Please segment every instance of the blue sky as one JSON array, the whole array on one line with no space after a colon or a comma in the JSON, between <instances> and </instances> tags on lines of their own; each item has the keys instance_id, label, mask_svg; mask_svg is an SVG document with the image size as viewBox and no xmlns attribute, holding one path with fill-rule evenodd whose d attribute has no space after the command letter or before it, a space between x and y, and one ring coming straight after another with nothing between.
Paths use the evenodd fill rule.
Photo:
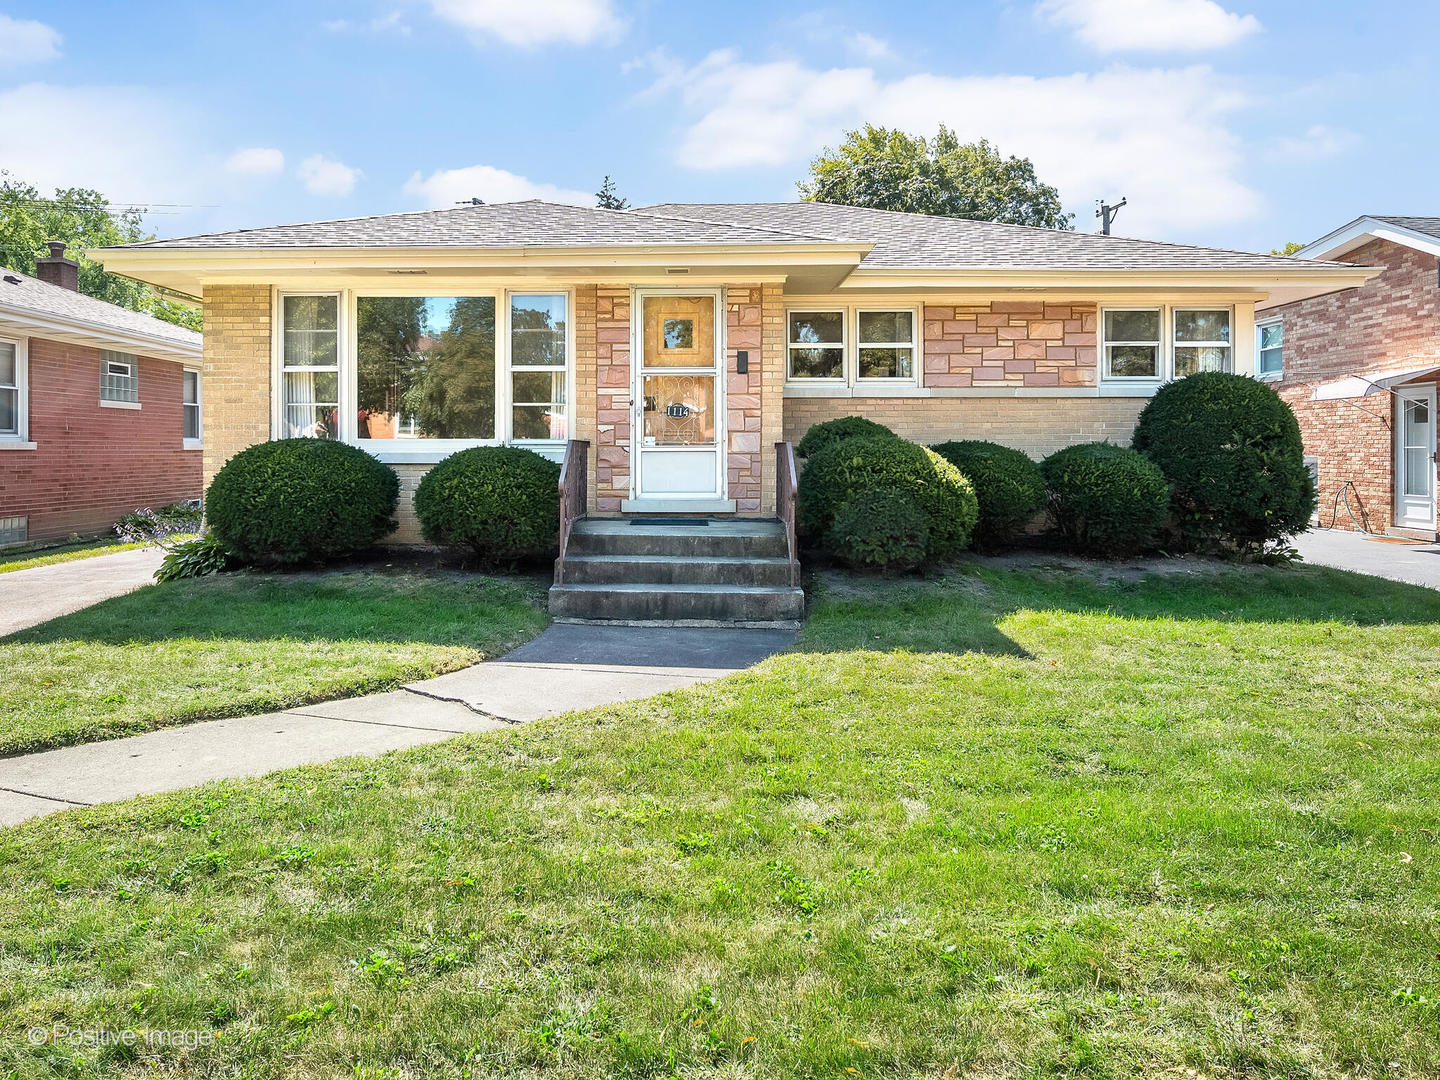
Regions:
<instances>
[{"instance_id":1,"label":"blue sky","mask_svg":"<svg viewBox=\"0 0 1440 1080\"><path fill-rule=\"evenodd\" d=\"M987 137L1005 152L1029 156L1089 230L1096 198L1128 196L1117 233L1260 250L1317 236L1361 213L1437 214L1437 76L1430 56L1440 35L1440 4L1346 0L1037 0L800 4L730 0L721 5L633 0L415 0L222 4L0 3L0 167L45 188L67 183L98 187L116 201L177 204L147 219L160 235L441 206L467 196L588 201L607 172L633 202L791 199L812 154L865 120L929 133L943 121L967 139Z\"/></svg>"}]
</instances>

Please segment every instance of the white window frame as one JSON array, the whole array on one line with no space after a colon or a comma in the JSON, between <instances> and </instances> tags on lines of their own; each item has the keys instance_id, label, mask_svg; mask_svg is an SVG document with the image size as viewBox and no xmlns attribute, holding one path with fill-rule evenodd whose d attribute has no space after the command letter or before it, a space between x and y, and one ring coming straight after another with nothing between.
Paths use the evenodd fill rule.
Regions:
<instances>
[{"instance_id":1,"label":"white window frame","mask_svg":"<svg viewBox=\"0 0 1440 1080\"><path fill-rule=\"evenodd\" d=\"M913 303L836 303L822 301L813 303L796 303L785 307L786 353L785 389L824 388L844 389L869 388L877 392L920 386L923 366L923 315L921 305ZM912 342L859 342L859 320L861 313L887 313L908 311L912 320ZM861 348L910 348L912 352L912 374L907 377L859 377L859 353ZM790 340L790 320L793 313L841 313L843 342L795 343ZM841 377L794 377L791 365L791 350L801 348L841 348Z\"/></svg>"},{"instance_id":2,"label":"white window frame","mask_svg":"<svg viewBox=\"0 0 1440 1080\"><path fill-rule=\"evenodd\" d=\"M1177 378L1175 359L1177 350L1187 348L1197 349L1220 348L1225 350L1226 360L1220 371L1233 373L1235 369L1235 312L1233 306L1208 304L1176 304L1169 307L1169 329L1171 378ZM1177 337L1178 331L1178 315L1182 312L1225 312L1229 321L1230 337L1229 341L1179 341Z\"/></svg>"},{"instance_id":3,"label":"white window frame","mask_svg":"<svg viewBox=\"0 0 1440 1080\"><path fill-rule=\"evenodd\" d=\"M0 433L0 450L33 450L37 445L29 440L28 338L0 337L0 345L9 345L14 347L15 362L16 418L16 431L8 433Z\"/></svg>"},{"instance_id":4,"label":"white window frame","mask_svg":"<svg viewBox=\"0 0 1440 1080\"><path fill-rule=\"evenodd\" d=\"M98 402L100 407L139 411L142 407L139 397L140 358L136 355L116 350L100 349L100 384L98 390ZM136 400L106 398L104 382L105 376L112 373L108 370L110 364L123 365L129 368L130 373L126 378L133 380Z\"/></svg>"},{"instance_id":5,"label":"white window frame","mask_svg":"<svg viewBox=\"0 0 1440 1080\"><path fill-rule=\"evenodd\" d=\"M503 427L497 425L496 432L503 432L503 443L538 449L562 447L575 433L575 368L575 297L573 289L537 287L530 289L508 289L503 292L503 319L497 311L497 335L503 330L503 344L497 340L497 372L504 370L504 387L497 386L497 407L503 411ZM512 299L518 296L564 296L566 306L565 357L562 366L523 366L517 369L513 366ZM514 439L513 431L513 375L516 370L527 372L564 372L566 385L565 415L566 439Z\"/></svg>"},{"instance_id":6,"label":"white window frame","mask_svg":"<svg viewBox=\"0 0 1440 1080\"><path fill-rule=\"evenodd\" d=\"M1279 380L1284 378L1284 333L1283 316L1257 321L1255 327L1255 367L1256 377L1262 380ZM1276 348L1261 350L1263 329L1279 326L1281 330L1281 344ZM1268 351L1280 352L1280 366L1273 371L1265 371L1263 367L1263 354Z\"/></svg>"},{"instance_id":7,"label":"white window frame","mask_svg":"<svg viewBox=\"0 0 1440 1080\"><path fill-rule=\"evenodd\" d=\"M1100 307L1098 314L1097 338L1101 379L1105 383L1138 386L1155 386L1165 381L1169 370L1169 354L1166 344L1170 323L1166 307L1162 305L1130 304L1112 304ZM1108 312L1144 311L1157 313L1157 339L1144 341L1131 339L1111 341L1106 337L1106 316ZM1156 349L1156 369L1154 375L1139 376L1129 375L1111 375L1109 349L1111 345L1120 346L1143 346L1154 345Z\"/></svg>"},{"instance_id":8,"label":"white window frame","mask_svg":"<svg viewBox=\"0 0 1440 1080\"><path fill-rule=\"evenodd\" d=\"M819 304L786 307L784 314L786 335L785 374L786 385L813 387L818 386L847 386L850 382L849 347L852 336L849 307L844 304ZM795 343L791 338L791 315L800 313L822 314L835 313L841 315L842 342ZM841 372L840 376L811 377L794 375L791 360L793 349L830 349L839 348L841 352Z\"/></svg>"},{"instance_id":9,"label":"white window frame","mask_svg":"<svg viewBox=\"0 0 1440 1080\"><path fill-rule=\"evenodd\" d=\"M905 305L864 305L854 307L852 334L853 344L852 385L885 387L890 386L917 386L922 361L920 348L921 312L917 306ZM910 313L912 330L910 342L863 342L860 337L860 318L862 314L871 313L891 314L901 312ZM860 373L860 351L866 348L909 348L911 352L911 374L907 376L883 377L863 377Z\"/></svg>"},{"instance_id":10,"label":"white window frame","mask_svg":"<svg viewBox=\"0 0 1440 1080\"><path fill-rule=\"evenodd\" d=\"M343 290L304 289L276 290L273 302L271 439L280 438L284 428L284 372L320 372L336 370L338 379L338 409L336 441L354 441L355 418L353 409L347 410L347 382L345 357L347 334L347 307ZM332 296L337 298L337 345L335 366L306 366L287 368L284 363L285 328L284 321L284 300L288 297L308 297L313 296ZM353 401L353 391L348 399Z\"/></svg>"},{"instance_id":11,"label":"white window frame","mask_svg":"<svg viewBox=\"0 0 1440 1080\"><path fill-rule=\"evenodd\" d=\"M203 450L204 427L203 422L203 381L201 369L187 366L182 369L182 448L188 450ZM194 374L195 380L196 397L193 403L185 400L184 374ZM186 413L192 407L196 412L196 437L185 436L185 426L184 421Z\"/></svg>"}]
</instances>

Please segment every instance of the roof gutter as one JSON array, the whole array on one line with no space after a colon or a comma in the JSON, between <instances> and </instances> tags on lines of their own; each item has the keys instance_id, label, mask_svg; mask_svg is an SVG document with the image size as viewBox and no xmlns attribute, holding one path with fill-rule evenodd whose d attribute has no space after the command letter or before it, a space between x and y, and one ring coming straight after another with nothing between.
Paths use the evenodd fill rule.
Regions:
<instances>
[{"instance_id":1,"label":"roof gutter","mask_svg":"<svg viewBox=\"0 0 1440 1080\"><path fill-rule=\"evenodd\" d=\"M180 362L198 361L203 354L200 340L188 344L76 318L55 316L14 305L0 303L0 325L12 325L33 335L91 347L110 348L119 346L149 357Z\"/></svg>"}]
</instances>

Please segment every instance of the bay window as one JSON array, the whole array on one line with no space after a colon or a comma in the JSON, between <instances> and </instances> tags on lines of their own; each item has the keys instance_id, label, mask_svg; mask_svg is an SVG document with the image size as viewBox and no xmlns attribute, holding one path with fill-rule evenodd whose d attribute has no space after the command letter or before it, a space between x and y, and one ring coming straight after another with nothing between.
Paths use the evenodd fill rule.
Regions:
<instances>
[{"instance_id":1,"label":"bay window","mask_svg":"<svg viewBox=\"0 0 1440 1080\"><path fill-rule=\"evenodd\" d=\"M1139 308L1135 309L1106 309L1103 320L1104 360L1104 375L1112 379L1155 379L1161 377L1161 310L1157 308Z\"/></svg>"},{"instance_id":2,"label":"bay window","mask_svg":"<svg viewBox=\"0 0 1440 1080\"><path fill-rule=\"evenodd\" d=\"M563 294L547 295L511 295L509 309L510 340L511 438L515 440L562 440L567 437L566 376L568 345L567 296Z\"/></svg>"},{"instance_id":3,"label":"bay window","mask_svg":"<svg viewBox=\"0 0 1440 1080\"><path fill-rule=\"evenodd\" d=\"M844 310L823 311L793 311L788 314L788 355L787 378L794 381L826 380L843 381L845 377L844 361L846 344L845 334L846 314Z\"/></svg>"},{"instance_id":4,"label":"bay window","mask_svg":"<svg viewBox=\"0 0 1440 1080\"><path fill-rule=\"evenodd\" d=\"M911 310L860 310L858 314L858 379L913 380L915 376L915 313Z\"/></svg>"},{"instance_id":5,"label":"bay window","mask_svg":"<svg viewBox=\"0 0 1440 1080\"><path fill-rule=\"evenodd\" d=\"M337 294L284 295L281 306L281 409L279 438L301 437L337 438L339 433L340 388L339 363L339 298Z\"/></svg>"},{"instance_id":6,"label":"bay window","mask_svg":"<svg viewBox=\"0 0 1440 1080\"><path fill-rule=\"evenodd\" d=\"M1277 377L1283 375L1283 324L1278 320L1257 325L1257 373L1262 377Z\"/></svg>"},{"instance_id":7,"label":"bay window","mask_svg":"<svg viewBox=\"0 0 1440 1080\"><path fill-rule=\"evenodd\" d=\"M1174 310L1174 376L1178 378L1201 371L1218 371L1227 372L1231 370L1231 313L1229 309L1178 309Z\"/></svg>"}]
</instances>

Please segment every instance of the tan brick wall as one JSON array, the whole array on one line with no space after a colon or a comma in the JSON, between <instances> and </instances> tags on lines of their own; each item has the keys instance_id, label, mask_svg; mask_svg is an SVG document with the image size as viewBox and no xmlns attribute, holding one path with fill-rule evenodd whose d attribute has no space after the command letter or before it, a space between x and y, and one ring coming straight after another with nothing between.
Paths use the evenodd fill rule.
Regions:
<instances>
[{"instance_id":1,"label":"tan brick wall","mask_svg":"<svg viewBox=\"0 0 1440 1080\"><path fill-rule=\"evenodd\" d=\"M203 301L203 384L202 389L203 477L206 487L220 467L239 450L271 438L271 291L268 285L226 285L205 287Z\"/></svg>"},{"instance_id":2,"label":"tan brick wall","mask_svg":"<svg viewBox=\"0 0 1440 1080\"><path fill-rule=\"evenodd\" d=\"M1094 303L1059 303L1035 301L995 301L964 305L926 305L924 309L924 385L932 387L1074 387L1097 385L1097 309Z\"/></svg>"},{"instance_id":3,"label":"tan brick wall","mask_svg":"<svg viewBox=\"0 0 1440 1080\"><path fill-rule=\"evenodd\" d=\"M762 398L763 358L762 289L758 286L732 286L726 287L726 337L727 443L728 495L735 500L737 514L758 514L763 498L763 431ZM737 371L737 352L745 349L749 355L746 375Z\"/></svg>"},{"instance_id":4,"label":"tan brick wall","mask_svg":"<svg viewBox=\"0 0 1440 1080\"><path fill-rule=\"evenodd\" d=\"M1374 240L1342 256L1340 262L1383 267L1383 272L1364 286L1255 313L1258 322L1280 314L1284 327L1284 377L1276 388L1291 405L1299 421L1307 453L1318 460L1321 524L1329 525L1336 497L1350 481L1349 499L1367 530L1383 532L1394 522L1393 399L1386 393L1339 401L1311 402L1315 386L1351 375L1421 367L1440 359L1440 294L1434 257L1388 241ZM1334 523L1338 528L1355 529L1342 500Z\"/></svg>"},{"instance_id":5,"label":"tan brick wall","mask_svg":"<svg viewBox=\"0 0 1440 1080\"><path fill-rule=\"evenodd\" d=\"M784 429L786 440L796 443L814 423L849 415L861 415L883 424L908 440L929 444L962 439L985 439L1021 450L1038 459L1072 444L1104 440L1127 446L1146 398L1071 398L949 397L945 398L792 398L785 400Z\"/></svg>"},{"instance_id":6,"label":"tan brick wall","mask_svg":"<svg viewBox=\"0 0 1440 1080\"><path fill-rule=\"evenodd\" d=\"M571 390L575 416L575 430L570 437L590 442L587 482L588 509L594 511L596 496L596 465L595 456L597 413L596 311L597 301L597 288L593 285L581 285L575 291L574 333L575 339L575 383Z\"/></svg>"},{"instance_id":7,"label":"tan brick wall","mask_svg":"<svg viewBox=\"0 0 1440 1080\"><path fill-rule=\"evenodd\" d=\"M599 286L596 292L595 328L596 352L596 436L591 449L595 459L592 508L600 513L618 513L622 499L629 498L631 467L629 446L631 442L630 290L623 286Z\"/></svg>"},{"instance_id":8,"label":"tan brick wall","mask_svg":"<svg viewBox=\"0 0 1440 1080\"><path fill-rule=\"evenodd\" d=\"M776 485L776 460L774 447L783 437L784 409L783 390L786 360L786 333L782 287L776 283L762 286L762 319L761 444L761 514L775 513Z\"/></svg>"}]
</instances>

